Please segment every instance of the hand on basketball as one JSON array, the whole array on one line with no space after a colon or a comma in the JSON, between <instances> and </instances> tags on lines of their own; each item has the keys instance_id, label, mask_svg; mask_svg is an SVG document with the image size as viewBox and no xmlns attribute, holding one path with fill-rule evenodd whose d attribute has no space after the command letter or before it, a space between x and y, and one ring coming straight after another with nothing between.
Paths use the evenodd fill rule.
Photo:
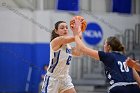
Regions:
<instances>
[{"instance_id":1,"label":"hand on basketball","mask_svg":"<svg viewBox=\"0 0 140 93\"><path fill-rule=\"evenodd\" d=\"M83 32L84 32L86 28L86 24L87 26L85 19L81 16L75 16L71 19L70 23L70 27L73 32L74 35L80 35L81 37L82 33Z\"/></svg>"},{"instance_id":2,"label":"hand on basketball","mask_svg":"<svg viewBox=\"0 0 140 93\"><path fill-rule=\"evenodd\" d=\"M77 19L75 19L75 23L74 32L79 35L79 33L83 32L81 30L81 21Z\"/></svg>"},{"instance_id":3,"label":"hand on basketball","mask_svg":"<svg viewBox=\"0 0 140 93\"><path fill-rule=\"evenodd\" d=\"M82 31L81 30L81 24L80 20L79 20L75 18L73 20L74 23L72 29L74 36L77 35L81 35Z\"/></svg>"}]
</instances>

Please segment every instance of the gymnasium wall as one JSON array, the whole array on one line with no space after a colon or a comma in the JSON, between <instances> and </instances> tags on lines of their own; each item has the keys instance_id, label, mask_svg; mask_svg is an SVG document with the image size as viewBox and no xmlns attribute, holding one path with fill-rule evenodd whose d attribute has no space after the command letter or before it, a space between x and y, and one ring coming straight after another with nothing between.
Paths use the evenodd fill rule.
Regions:
<instances>
[{"instance_id":1,"label":"gymnasium wall","mask_svg":"<svg viewBox=\"0 0 140 93\"><path fill-rule=\"evenodd\" d=\"M69 26L69 22L73 15L66 13L62 12L48 11L37 11L33 12L25 10L13 9L11 9L7 7L8 9L5 11L0 11L0 92L11 92L18 93L27 92L32 93L30 92L37 93L38 91L38 87L40 80L40 75L42 70L42 66L49 63L49 44L51 33L54 27L54 23L58 21L58 20L62 20L66 21ZM93 39L100 38L100 41L95 45L93 46L98 46L103 44L104 39L111 35L122 34L123 34L126 28L134 29L136 23L140 23L140 16L136 15L129 15L107 14L92 14L86 11L84 11L79 15L81 15L87 20L87 24L91 23L95 23L99 25L102 30L102 37L94 36L95 34L92 34L92 37L88 39ZM96 33L96 29L94 29L95 33ZM84 42L88 45L86 41ZM70 33L72 35L71 30ZM90 34L85 34L88 35Z\"/></svg>"}]
</instances>

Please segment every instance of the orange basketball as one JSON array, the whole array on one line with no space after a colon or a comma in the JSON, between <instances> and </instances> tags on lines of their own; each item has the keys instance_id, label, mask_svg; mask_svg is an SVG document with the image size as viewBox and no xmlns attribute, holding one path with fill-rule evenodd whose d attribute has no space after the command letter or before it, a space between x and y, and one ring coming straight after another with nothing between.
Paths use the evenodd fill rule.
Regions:
<instances>
[{"instance_id":1,"label":"orange basketball","mask_svg":"<svg viewBox=\"0 0 140 93\"><path fill-rule=\"evenodd\" d=\"M79 19L77 20L81 21L81 31L84 32L86 28L87 24L85 19L81 16L75 16L71 19L70 23L70 27L72 31L73 27L74 29L75 19Z\"/></svg>"}]
</instances>

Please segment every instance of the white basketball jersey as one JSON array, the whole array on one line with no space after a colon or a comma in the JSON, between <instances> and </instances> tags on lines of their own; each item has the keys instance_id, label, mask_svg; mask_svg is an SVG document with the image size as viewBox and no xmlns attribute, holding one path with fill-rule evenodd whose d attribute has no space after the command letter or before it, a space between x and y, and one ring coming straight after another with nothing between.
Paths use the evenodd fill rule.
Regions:
<instances>
[{"instance_id":1,"label":"white basketball jersey","mask_svg":"<svg viewBox=\"0 0 140 93\"><path fill-rule=\"evenodd\" d=\"M70 45L67 44L67 45L61 47L59 50L55 51L52 50L51 43L50 45L50 61L48 70L47 74L54 77L61 77L65 75L68 75L69 73L70 63L72 58L71 49Z\"/></svg>"}]
</instances>

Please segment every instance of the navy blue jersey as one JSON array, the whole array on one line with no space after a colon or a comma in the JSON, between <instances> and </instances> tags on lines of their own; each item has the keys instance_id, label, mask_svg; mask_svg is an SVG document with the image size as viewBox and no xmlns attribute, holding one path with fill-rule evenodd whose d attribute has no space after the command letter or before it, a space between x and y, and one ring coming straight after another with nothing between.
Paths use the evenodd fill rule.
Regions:
<instances>
[{"instance_id":1,"label":"navy blue jersey","mask_svg":"<svg viewBox=\"0 0 140 93\"><path fill-rule=\"evenodd\" d=\"M105 67L105 74L107 78L109 81L110 85L115 84L113 83L124 82L129 82L127 83L135 82L134 77L133 79L133 74L132 69L127 66L126 65L126 61L125 63L126 58L127 57L122 54L118 52L114 52L108 53L101 51L97 52L99 53L100 62L101 61L104 63Z\"/></svg>"}]
</instances>

